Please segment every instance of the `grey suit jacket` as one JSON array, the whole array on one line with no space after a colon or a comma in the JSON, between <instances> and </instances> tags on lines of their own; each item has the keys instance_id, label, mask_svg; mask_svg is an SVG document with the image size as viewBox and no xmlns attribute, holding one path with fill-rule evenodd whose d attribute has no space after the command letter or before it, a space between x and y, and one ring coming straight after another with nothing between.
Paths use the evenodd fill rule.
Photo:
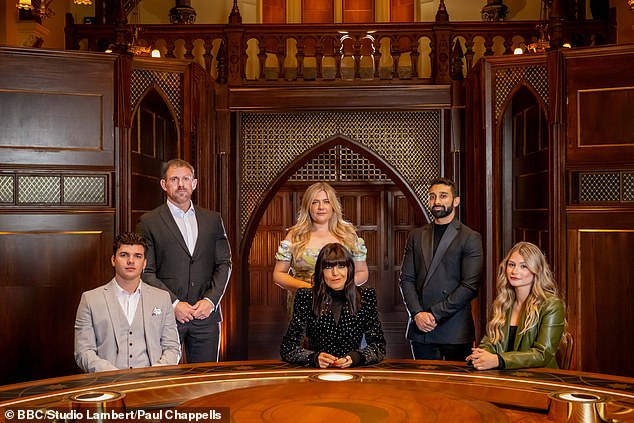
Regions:
<instances>
[{"instance_id":1,"label":"grey suit jacket","mask_svg":"<svg viewBox=\"0 0 634 423\"><path fill-rule=\"evenodd\" d=\"M198 235L193 254L189 252L184 239L167 205L164 204L140 217L137 229L148 241L147 264L142 279L152 285L165 290L170 294L172 302L176 300L185 301L193 305L200 299L208 298L214 303L214 309L209 318L202 320L193 320L193 324L203 324L216 323L222 320L220 302L225 291L231 273L231 254L223 223L219 213L194 206L198 228Z\"/></svg>"},{"instance_id":2,"label":"grey suit jacket","mask_svg":"<svg viewBox=\"0 0 634 423\"><path fill-rule=\"evenodd\" d=\"M117 370L114 364L119 353L119 347L124 341L117 338L121 325L129 326L126 319L121 320L121 306L116 296L114 277L109 283L92 290L83 293L77 311L75 326L75 359L79 367L86 372ZM172 305L169 296L163 291L146 284L141 285L141 296L137 307L141 308L145 333L146 346L151 366L178 364L180 357L180 343Z\"/></svg>"},{"instance_id":3,"label":"grey suit jacket","mask_svg":"<svg viewBox=\"0 0 634 423\"><path fill-rule=\"evenodd\" d=\"M477 295L482 271L483 256L481 235L454 219L448 226L439 244L435 256L433 252L434 223L412 230L407 241L400 276L400 287L410 318L406 336L411 340L423 343L456 344L472 342L475 338L475 332L470 303ZM427 334L418 329L413 319L415 315L423 310L433 314L439 326Z\"/></svg>"}]
</instances>

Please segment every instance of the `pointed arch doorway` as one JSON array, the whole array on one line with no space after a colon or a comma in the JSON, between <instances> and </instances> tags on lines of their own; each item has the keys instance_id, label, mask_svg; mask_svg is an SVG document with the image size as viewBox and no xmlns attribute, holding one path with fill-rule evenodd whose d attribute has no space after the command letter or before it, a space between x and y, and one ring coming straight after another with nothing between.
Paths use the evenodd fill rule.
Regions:
<instances>
[{"instance_id":1,"label":"pointed arch doorway","mask_svg":"<svg viewBox=\"0 0 634 423\"><path fill-rule=\"evenodd\" d=\"M166 96L159 87L150 86L143 95L138 107L134 110L131 131L131 144L130 151L131 193L135 193L131 197L131 227L134 228L139 217L144 213L162 204L165 200L165 196L159 182L161 178L163 164L169 160L180 156L179 130L175 114L166 100Z\"/></svg>"},{"instance_id":2,"label":"pointed arch doorway","mask_svg":"<svg viewBox=\"0 0 634 423\"><path fill-rule=\"evenodd\" d=\"M404 337L407 317L398 285L398 280L404 247L409 231L427 221L424 210L409 187L390 165L361 145L344 137L335 137L315 147L296 160L278 180L268 198L260 207L262 214L252 239L247 270L249 285L249 326L248 359L279 359L279 346L288 324L286 305L286 292L272 282L275 253L288 228L294 224L303 193L308 186L319 180L327 181L335 188L341 201L345 218L353 223L368 247L368 264L370 275L366 286L376 288L380 315L387 342L388 358L412 358L409 346Z\"/></svg>"},{"instance_id":3,"label":"pointed arch doorway","mask_svg":"<svg viewBox=\"0 0 634 423\"><path fill-rule=\"evenodd\" d=\"M511 97L504 114L501 152L502 158L502 256L518 241L528 241L537 245L549 256L551 249L549 233L549 148L548 125L544 104L539 101L540 97L529 86L519 85Z\"/></svg>"}]
</instances>

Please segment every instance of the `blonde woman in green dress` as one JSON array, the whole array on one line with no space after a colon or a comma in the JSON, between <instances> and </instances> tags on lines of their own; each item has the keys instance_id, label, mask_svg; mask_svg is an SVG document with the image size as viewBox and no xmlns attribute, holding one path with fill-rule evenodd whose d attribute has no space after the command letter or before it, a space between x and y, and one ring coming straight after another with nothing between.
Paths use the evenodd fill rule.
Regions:
<instances>
[{"instance_id":1,"label":"blonde woman in green dress","mask_svg":"<svg viewBox=\"0 0 634 423\"><path fill-rule=\"evenodd\" d=\"M312 284L312 278L317 257L322 247L330 243L339 243L345 246L352 254L355 266L355 273L354 280L356 285L362 285L367 281L369 272L366 261L367 251L363 239L359 238L353 224L344 220L341 205L333 188L325 182L318 182L308 187L303 197L296 224L290 228L285 239L281 242L275 257L276 263L273 273L273 281L279 286L289 291L289 310L291 310L295 292L300 288L310 288Z\"/></svg>"}]
</instances>

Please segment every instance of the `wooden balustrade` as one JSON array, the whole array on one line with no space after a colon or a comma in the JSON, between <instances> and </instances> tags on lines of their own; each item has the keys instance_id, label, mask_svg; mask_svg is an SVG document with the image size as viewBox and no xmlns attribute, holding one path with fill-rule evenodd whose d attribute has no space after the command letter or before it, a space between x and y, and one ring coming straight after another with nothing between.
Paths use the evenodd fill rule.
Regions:
<instances>
[{"instance_id":1,"label":"wooden balustrade","mask_svg":"<svg viewBox=\"0 0 634 423\"><path fill-rule=\"evenodd\" d=\"M478 59L484 56L512 54L515 47L530 44L538 39L537 21L517 21L513 22L446 22L341 24L310 25L300 24L269 25L255 24L135 25L137 37L133 43L153 46L159 49L164 57L189 59L198 62L217 80L227 81L230 86L241 86L258 84L295 83L299 84L376 82L397 80L401 83L449 83L452 56L462 51L463 75L467 73ZM105 50L114 40L115 26L75 24L68 14L66 29L66 48L96 51ZM574 47L600 44L609 39L609 27L606 21L584 21L565 21L564 30L567 39ZM219 69L220 54L225 65Z\"/></svg>"}]
</instances>

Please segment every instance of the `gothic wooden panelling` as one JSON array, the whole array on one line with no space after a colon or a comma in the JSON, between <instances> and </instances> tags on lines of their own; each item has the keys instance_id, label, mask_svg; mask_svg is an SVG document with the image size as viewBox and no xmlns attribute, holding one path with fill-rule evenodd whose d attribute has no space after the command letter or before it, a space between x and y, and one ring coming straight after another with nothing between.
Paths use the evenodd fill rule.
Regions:
<instances>
[{"instance_id":1,"label":"gothic wooden panelling","mask_svg":"<svg viewBox=\"0 0 634 423\"><path fill-rule=\"evenodd\" d=\"M631 113L634 102L634 87L618 87L614 88L604 88L579 90L577 96L579 130L577 147L596 147L612 145L619 146L634 146L634 120ZM591 125L583 124L592 122Z\"/></svg>"},{"instance_id":2,"label":"gothic wooden panelling","mask_svg":"<svg viewBox=\"0 0 634 423\"><path fill-rule=\"evenodd\" d=\"M634 52L630 46L619 46L604 49L600 56L590 51L573 53L567 52L563 54L566 77L566 101L568 112L566 117L567 141L568 148L567 155L569 161L616 165L621 164L631 164L634 156L634 121L631 117L631 112L634 108L634 81L631 70L631 64L634 60Z\"/></svg>"},{"instance_id":3,"label":"gothic wooden panelling","mask_svg":"<svg viewBox=\"0 0 634 423\"><path fill-rule=\"evenodd\" d=\"M288 213L283 208L288 205L287 193L281 193L274 197L262 219L262 223L253 240L249 259L251 280L250 285L251 304L257 306L279 306L280 312L284 310L286 303L285 299L286 295L277 285L273 285L271 271L275 261L274 255L281 241L285 238L288 225L285 219Z\"/></svg>"},{"instance_id":4,"label":"gothic wooden panelling","mask_svg":"<svg viewBox=\"0 0 634 423\"><path fill-rule=\"evenodd\" d=\"M590 371L634 376L634 340L630 335L634 330L634 309L631 304L634 281L634 265L630 257L634 256L634 204L629 196L628 182L634 172L632 158L634 154L634 128L630 113L634 106L634 78L629 70L634 59L634 48L624 45L574 52L561 50L559 60L562 71L560 92L565 94L567 108L561 108L562 118L558 121L566 123L564 137L566 141L564 190L565 214L568 233L565 260L567 275L558 282L565 287L569 308L568 316L576 347L577 359L573 358L573 368Z\"/></svg>"},{"instance_id":5,"label":"gothic wooden panelling","mask_svg":"<svg viewBox=\"0 0 634 423\"><path fill-rule=\"evenodd\" d=\"M107 282L113 274L110 262L113 235L112 231L114 214L101 214L46 216L46 225L40 224L44 215L0 216L0 223L3 230L0 234L0 256L3 260L3 269L0 281L0 315L4 316L0 321L0 328L4 341L0 349L0 355L9 365L0 377L0 383L5 383L79 373L73 358L74 333L73 329L76 310L82 292Z\"/></svg>"},{"instance_id":6,"label":"gothic wooden panelling","mask_svg":"<svg viewBox=\"0 0 634 423\"><path fill-rule=\"evenodd\" d=\"M115 72L118 56L112 55L8 48L0 49L0 144L1 167L0 250L4 268L0 281L0 329L4 339L0 355L8 365L0 373L0 382L4 383L71 374L80 372L73 359L73 329L76 309L82 292L105 283L114 276L110 260L115 228L116 188L119 184L115 170Z\"/></svg>"},{"instance_id":7,"label":"gothic wooden panelling","mask_svg":"<svg viewBox=\"0 0 634 423\"><path fill-rule=\"evenodd\" d=\"M100 122L103 114L102 96L98 94L83 94L28 91L6 91L0 90L0 104L4 105L0 117L0 126L4 129L0 134L0 148L23 147L37 149L62 150L92 150L97 152L103 148L103 142ZM75 128L75 122L92 122L96 125L85 125Z\"/></svg>"},{"instance_id":8,"label":"gothic wooden panelling","mask_svg":"<svg viewBox=\"0 0 634 423\"><path fill-rule=\"evenodd\" d=\"M114 145L113 140L114 70L116 57L110 55L1 48L0 53L0 125L3 129L0 133L0 153L3 158L3 164L37 164L56 165L77 164L113 166ZM50 154L41 154L44 150Z\"/></svg>"},{"instance_id":9,"label":"gothic wooden panelling","mask_svg":"<svg viewBox=\"0 0 634 423\"><path fill-rule=\"evenodd\" d=\"M576 314L577 320L572 325L578 324L578 332L583 340L579 347L578 365L586 371L634 376L634 339L631 335L634 331L634 311L632 294L634 290L634 263L628 253L634 251L634 230L619 230L585 229L570 232L571 245L569 247L571 263L576 264L576 269L571 269L569 281L569 301L572 314Z\"/></svg>"}]
</instances>

